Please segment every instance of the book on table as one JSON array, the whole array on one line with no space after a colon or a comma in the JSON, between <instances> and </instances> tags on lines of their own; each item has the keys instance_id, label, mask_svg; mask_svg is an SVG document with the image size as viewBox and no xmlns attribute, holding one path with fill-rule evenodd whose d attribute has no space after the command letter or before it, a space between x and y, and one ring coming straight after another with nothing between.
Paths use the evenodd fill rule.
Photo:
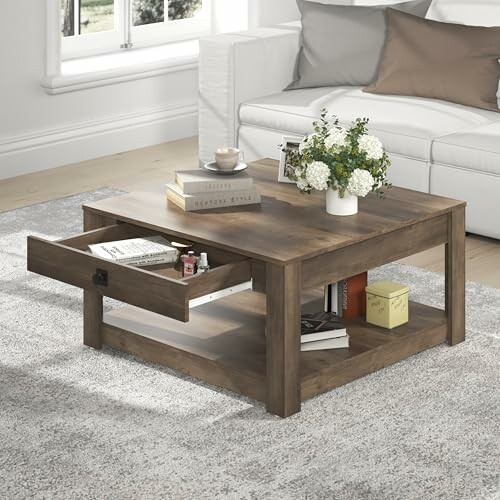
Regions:
<instances>
[{"instance_id":1,"label":"book on table","mask_svg":"<svg viewBox=\"0 0 500 500\"><path fill-rule=\"evenodd\" d=\"M255 186L248 190L228 191L204 193L195 195L185 194L177 184L167 184L167 197L168 201L178 206L186 211L200 210L216 208L255 204L261 202L261 197Z\"/></svg>"},{"instance_id":2,"label":"book on table","mask_svg":"<svg viewBox=\"0 0 500 500\"><path fill-rule=\"evenodd\" d=\"M88 246L91 253L96 256L104 259L127 265L142 266L175 263L178 256L178 250L171 246L169 241L161 236L154 236L94 244Z\"/></svg>"},{"instance_id":3,"label":"book on table","mask_svg":"<svg viewBox=\"0 0 500 500\"><path fill-rule=\"evenodd\" d=\"M166 191L168 202L178 206L185 211L203 210L216 208L255 204L261 203L260 195L253 183L253 178L249 176L247 172L242 172L236 176L226 177L217 176L210 172L198 169L194 170L176 171L175 176L175 183L167 184Z\"/></svg>"},{"instance_id":4,"label":"book on table","mask_svg":"<svg viewBox=\"0 0 500 500\"><path fill-rule=\"evenodd\" d=\"M197 170L184 170L175 172L175 181L184 194L193 194L218 192L251 190L253 186L253 178L249 176L247 172L242 172L235 176L227 177L217 176L210 172L199 169Z\"/></svg>"}]
</instances>

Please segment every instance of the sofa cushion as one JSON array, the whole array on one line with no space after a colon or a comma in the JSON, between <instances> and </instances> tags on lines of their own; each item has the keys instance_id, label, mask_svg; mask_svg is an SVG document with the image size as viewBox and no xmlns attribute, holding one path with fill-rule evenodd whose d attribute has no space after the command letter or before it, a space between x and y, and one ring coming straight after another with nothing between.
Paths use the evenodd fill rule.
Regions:
<instances>
[{"instance_id":1,"label":"sofa cushion","mask_svg":"<svg viewBox=\"0 0 500 500\"><path fill-rule=\"evenodd\" d=\"M466 169L479 171L492 174L500 175L500 121L499 121L442 137L435 140L433 144L432 151L433 161L437 163L456 166Z\"/></svg>"},{"instance_id":2,"label":"sofa cushion","mask_svg":"<svg viewBox=\"0 0 500 500\"><path fill-rule=\"evenodd\" d=\"M425 17L429 19L438 21L476 26L484 26L489 27L496 26L500 26L500 1L492 0L433 0L433 1ZM497 95L498 106L500 109L500 80Z\"/></svg>"},{"instance_id":3,"label":"sofa cushion","mask_svg":"<svg viewBox=\"0 0 500 500\"><path fill-rule=\"evenodd\" d=\"M345 85L368 85L376 78L378 64L384 44L386 29L385 11L388 6L360 6L330 5L304 0L296 0L301 13L302 25L302 43L297 59L295 81L290 84L288 89L293 89ZM392 5L394 8L422 17L426 14L431 0L412 0Z\"/></svg>"},{"instance_id":4,"label":"sofa cushion","mask_svg":"<svg viewBox=\"0 0 500 500\"><path fill-rule=\"evenodd\" d=\"M412 158L428 161L431 159L431 143L434 138L451 134L458 131L489 123L499 119L498 113L435 100L413 97L376 95L364 93L358 86L328 88L305 89L283 92L244 102L240 108L240 123L282 132L286 134L305 135L311 131L313 120L318 119L322 108L326 108L329 112L338 116L342 125L347 125L357 117L368 117L370 121L369 128L371 132L379 137L389 152Z\"/></svg>"},{"instance_id":5,"label":"sofa cushion","mask_svg":"<svg viewBox=\"0 0 500 500\"><path fill-rule=\"evenodd\" d=\"M500 55L500 27L482 27L440 22L421 18L400 12L394 9L387 9L386 14L388 27L385 47L380 61L378 78L364 91L380 94L418 96L439 99L480 108L499 111L496 95L500 78L500 66L498 62Z\"/></svg>"},{"instance_id":6,"label":"sofa cushion","mask_svg":"<svg viewBox=\"0 0 500 500\"><path fill-rule=\"evenodd\" d=\"M490 174L482 172L468 170L447 165L433 164L430 173L430 193L441 196L467 201L466 216L466 231L494 238L500 239L500 225L498 221L498 214L500 210L500 200L498 194L500 190L500 176Z\"/></svg>"}]
</instances>

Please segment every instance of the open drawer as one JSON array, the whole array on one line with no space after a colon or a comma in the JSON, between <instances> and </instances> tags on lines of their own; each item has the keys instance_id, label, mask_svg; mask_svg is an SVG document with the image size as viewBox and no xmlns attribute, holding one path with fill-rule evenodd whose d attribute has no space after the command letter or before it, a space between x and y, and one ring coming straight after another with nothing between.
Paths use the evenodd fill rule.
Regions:
<instances>
[{"instance_id":1,"label":"open drawer","mask_svg":"<svg viewBox=\"0 0 500 500\"><path fill-rule=\"evenodd\" d=\"M208 272L188 278L182 278L179 272L175 271L172 264L143 268L115 263L92 255L88 250L88 245L92 244L160 234L164 235L167 239L173 239L169 235L129 224L118 224L87 232L60 241L50 241L32 236L28 237L28 270L87 290L97 290L102 295L185 322L189 321L189 307L206 301L225 294L250 288L251 272L251 261L244 257L209 246L195 244L193 247L196 252L207 251L212 269Z\"/></svg>"}]
</instances>

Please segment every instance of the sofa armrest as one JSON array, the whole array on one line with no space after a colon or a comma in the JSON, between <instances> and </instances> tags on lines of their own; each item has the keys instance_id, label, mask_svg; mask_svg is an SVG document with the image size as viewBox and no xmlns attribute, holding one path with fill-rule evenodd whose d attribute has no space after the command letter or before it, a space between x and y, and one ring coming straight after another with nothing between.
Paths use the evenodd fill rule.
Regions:
<instances>
[{"instance_id":1,"label":"sofa armrest","mask_svg":"<svg viewBox=\"0 0 500 500\"><path fill-rule=\"evenodd\" d=\"M212 161L215 148L223 146L237 146L237 134L239 123L238 112L242 102L282 91L293 79L295 64L299 45L300 33L299 29L287 29L283 26L233 34L226 34L205 38L200 41L199 83L199 148L200 162Z\"/></svg>"}]
</instances>

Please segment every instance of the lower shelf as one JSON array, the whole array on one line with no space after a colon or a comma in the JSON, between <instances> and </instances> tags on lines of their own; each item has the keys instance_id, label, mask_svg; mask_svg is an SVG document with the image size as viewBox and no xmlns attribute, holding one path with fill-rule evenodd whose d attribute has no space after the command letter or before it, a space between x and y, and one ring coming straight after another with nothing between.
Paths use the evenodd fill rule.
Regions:
<instances>
[{"instance_id":1,"label":"lower shelf","mask_svg":"<svg viewBox=\"0 0 500 500\"><path fill-rule=\"evenodd\" d=\"M120 308L105 315L102 331L103 343L148 361L165 365L205 381L260 400L265 400L266 391L265 376L265 295L248 291L191 310L190 323L183 323L131 306ZM360 318L346 323L350 339L350 349L301 352L301 391L303 400L334 388L444 342L446 338L447 321L444 311L416 303L410 303L410 322L391 331L368 324ZM304 309L318 309L317 305L307 304Z\"/></svg>"}]
</instances>

